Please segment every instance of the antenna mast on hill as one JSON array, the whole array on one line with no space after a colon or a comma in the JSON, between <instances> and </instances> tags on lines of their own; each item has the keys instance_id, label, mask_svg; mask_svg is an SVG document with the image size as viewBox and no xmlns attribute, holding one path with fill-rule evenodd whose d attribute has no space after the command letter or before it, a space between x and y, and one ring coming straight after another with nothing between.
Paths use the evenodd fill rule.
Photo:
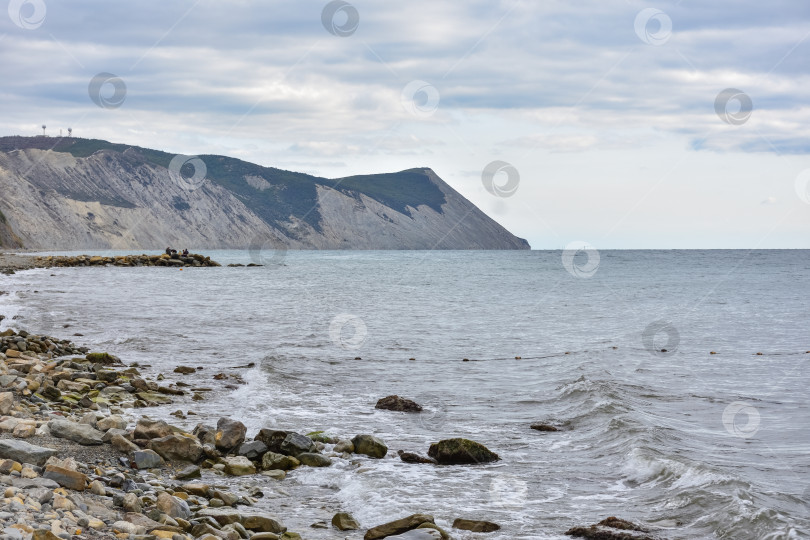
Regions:
<instances>
[{"instance_id":1,"label":"antenna mast on hill","mask_svg":"<svg viewBox=\"0 0 810 540\"><path fill-rule=\"evenodd\" d=\"M70 127L67 128L68 136L69 137L73 136L72 135L72 128Z\"/></svg>"},{"instance_id":2,"label":"antenna mast on hill","mask_svg":"<svg viewBox=\"0 0 810 540\"><path fill-rule=\"evenodd\" d=\"M42 126L43 132L43 136L46 136L46 125L43 124Z\"/></svg>"}]
</instances>

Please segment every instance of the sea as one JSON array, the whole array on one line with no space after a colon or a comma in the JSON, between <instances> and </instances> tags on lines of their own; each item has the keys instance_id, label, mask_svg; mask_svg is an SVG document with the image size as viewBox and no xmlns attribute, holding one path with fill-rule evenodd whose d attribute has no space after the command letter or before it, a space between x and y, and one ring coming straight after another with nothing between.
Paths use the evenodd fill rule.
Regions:
<instances>
[{"instance_id":1,"label":"sea","mask_svg":"<svg viewBox=\"0 0 810 540\"><path fill-rule=\"evenodd\" d=\"M222 268L85 268L39 269L0 277L2 328L10 326L65 338L138 364L143 373L211 389L203 402L182 398L170 406L137 410L189 429L227 415L246 423L249 436L266 427L347 438L360 434L374 434L390 447L386 459L336 459L329 468L298 468L280 482L262 476L206 478L239 489L258 485L265 494L256 505L279 515L288 527L308 539L360 539L363 533L311 527L341 512L351 512L364 529L415 513L428 513L448 531L456 517L498 522L501 530L487 534L451 530L460 539L565 539L565 530L615 516L644 524L664 539L794 539L810 537L810 250L598 251L584 246L580 251L207 251ZM431 443L453 437L470 438L498 453L501 460L486 464L440 466L402 463L398 449L426 454ZM421 414L375 410L376 400L394 393L423 405ZM201 368L191 376L172 373L179 364ZM557 426L557 432L533 430L534 422ZM196 412L184 420L168 415L177 410ZM227 267L254 262L262 267Z\"/></svg>"}]
</instances>

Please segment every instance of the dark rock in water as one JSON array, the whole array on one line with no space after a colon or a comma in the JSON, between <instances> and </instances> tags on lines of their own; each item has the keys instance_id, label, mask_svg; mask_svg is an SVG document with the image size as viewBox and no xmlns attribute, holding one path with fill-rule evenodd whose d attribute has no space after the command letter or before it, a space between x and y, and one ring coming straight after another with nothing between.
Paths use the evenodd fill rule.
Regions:
<instances>
[{"instance_id":1,"label":"dark rock in water","mask_svg":"<svg viewBox=\"0 0 810 540\"><path fill-rule=\"evenodd\" d=\"M500 526L498 524L486 521L478 520L472 520L457 518L453 523L453 528L470 531L472 532L487 533L500 530Z\"/></svg>"},{"instance_id":2,"label":"dark rock in water","mask_svg":"<svg viewBox=\"0 0 810 540\"><path fill-rule=\"evenodd\" d=\"M222 451L228 451L240 445L245 440L246 430L246 426L241 422L223 417L218 420L217 424L216 439L215 444L217 448Z\"/></svg>"},{"instance_id":3,"label":"dark rock in water","mask_svg":"<svg viewBox=\"0 0 810 540\"><path fill-rule=\"evenodd\" d=\"M646 534L650 531L642 527L629 521L611 516L595 524L588 527L574 527L565 532L566 535L570 536L595 540L656 540L655 538Z\"/></svg>"},{"instance_id":4,"label":"dark rock in water","mask_svg":"<svg viewBox=\"0 0 810 540\"><path fill-rule=\"evenodd\" d=\"M423 456L413 452L408 452L400 450L399 449L398 454L400 457L401 461L408 463L423 464L437 464L438 462L434 458L430 457Z\"/></svg>"},{"instance_id":5,"label":"dark rock in water","mask_svg":"<svg viewBox=\"0 0 810 540\"><path fill-rule=\"evenodd\" d=\"M549 424L540 423L536 423L531 425L531 429L540 431L553 432L560 431L560 429L554 426Z\"/></svg>"},{"instance_id":6,"label":"dark rock in water","mask_svg":"<svg viewBox=\"0 0 810 540\"><path fill-rule=\"evenodd\" d=\"M192 432L200 441L204 445L209 444L214 446L216 442L216 429L217 428L200 423L195 426L195 427Z\"/></svg>"},{"instance_id":7,"label":"dark rock in water","mask_svg":"<svg viewBox=\"0 0 810 540\"><path fill-rule=\"evenodd\" d=\"M48 458L58 453L57 450L34 445L26 442L13 439L2 439L0 442L0 459L11 459L20 463L30 463L42 466Z\"/></svg>"},{"instance_id":8,"label":"dark rock in water","mask_svg":"<svg viewBox=\"0 0 810 540\"><path fill-rule=\"evenodd\" d=\"M499 460L499 456L481 444L471 440L462 438L455 438L451 439L447 439L431 444L428 453L429 456L437 460L439 464L447 465L456 464L473 464L486 463Z\"/></svg>"},{"instance_id":9,"label":"dark rock in water","mask_svg":"<svg viewBox=\"0 0 810 540\"><path fill-rule=\"evenodd\" d=\"M194 437L186 435L173 434L162 438L152 439L149 443L149 449L153 450L163 458L170 461L186 461L194 463L203 458L203 447L198 440Z\"/></svg>"},{"instance_id":10,"label":"dark rock in water","mask_svg":"<svg viewBox=\"0 0 810 540\"><path fill-rule=\"evenodd\" d=\"M174 430L165 421L159 420L154 420L147 417L141 417L136 424L133 435L133 439L151 439L165 437L174 433Z\"/></svg>"},{"instance_id":11,"label":"dark rock in water","mask_svg":"<svg viewBox=\"0 0 810 540\"><path fill-rule=\"evenodd\" d=\"M291 470L299 466L300 462L297 458L273 452L267 452L262 457L262 468L265 470L285 470L283 471Z\"/></svg>"},{"instance_id":12,"label":"dark rock in water","mask_svg":"<svg viewBox=\"0 0 810 540\"><path fill-rule=\"evenodd\" d=\"M149 449L144 450L139 450L132 453L131 460L133 466L137 469L151 469L163 467L164 462L160 455L154 451Z\"/></svg>"},{"instance_id":13,"label":"dark rock in water","mask_svg":"<svg viewBox=\"0 0 810 540\"><path fill-rule=\"evenodd\" d=\"M189 366L184 366L180 365L182 366L177 366L172 372L186 375L184 374L189 374L196 373L197 369Z\"/></svg>"},{"instance_id":14,"label":"dark rock in water","mask_svg":"<svg viewBox=\"0 0 810 540\"><path fill-rule=\"evenodd\" d=\"M369 435L362 434L354 437L351 442L354 444L354 452L358 454L363 454L373 458L379 459L384 457L388 453L388 448L383 441L376 437Z\"/></svg>"},{"instance_id":15,"label":"dark rock in water","mask_svg":"<svg viewBox=\"0 0 810 540\"><path fill-rule=\"evenodd\" d=\"M434 519L432 516L423 514L416 514L378 526L368 530L364 536L364 540L380 540L387 537L401 534L417 528L424 523L434 523Z\"/></svg>"},{"instance_id":16,"label":"dark rock in water","mask_svg":"<svg viewBox=\"0 0 810 540\"><path fill-rule=\"evenodd\" d=\"M258 459L269 450L266 444L260 441L251 441L240 444L236 454L249 458L247 459L256 460Z\"/></svg>"},{"instance_id":17,"label":"dark rock in water","mask_svg":"<svg viewBox=\"0 0 810 540\"><path fill-rule=\"evenodd\" d=\"M254 439L262 442L266 444L270 452L281 453L281 445L289 434L289 432L267 428L262 428Z\"/></svg>"},{"instance_id":18,"label":"dark rock in water","mask_svg":"<svg viewBox=\"0 0 810 540\"><path fill-rule=\"evenodd\" d=\"M332 525L339 530L343 531L352 530L356 530L360 528L359 524L354 517L350 514L343 512L334 515L331 521Z\"/></svg>"},{"instance_id":19,"label":"dark rock in water","mask_svg":"<svg viewBox=\"0 0 810 540\"><path fill-rule=\"evenodd\" d=\"M309 437L296 433L289 433L280 446L281 453L286 455L297 456L298 454L317 451L313 441Z\"/></svg>"},{"instance_id":20,"label":"dark rock in water","mask_svg":"<svg viewBox=\"0 0 810 540\"><path fill-rule=\"evenodd\" d=\"M379 399L374 408L379 409L403 412L422 412L422 407L414 401L394 395Z\"/></svg>"},{"instance_id":21,"label":"dark rock in water","mask_svg":"<svg viewBox=\"0 0 810 540\"><path fill-rule=\"evenodd\" d=\"M312 467L327 467L332 465L332 461L327 457L320 454L312 453L305 452L305 453L298 454L297 459L304 465Z\"/></svg>"}]
</instances>

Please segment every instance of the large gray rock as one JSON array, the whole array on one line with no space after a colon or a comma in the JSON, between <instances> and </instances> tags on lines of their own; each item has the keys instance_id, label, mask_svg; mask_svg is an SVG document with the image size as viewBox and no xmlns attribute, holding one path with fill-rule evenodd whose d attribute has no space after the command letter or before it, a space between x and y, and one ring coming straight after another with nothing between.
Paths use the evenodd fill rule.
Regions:
<instances>
[{"instance_id":1,"label":"large gray rock","mask_svg":"<svg viewBox=\"0 0 810 540\"><path fill-rule=\"evenodd\" d=\"M140 450L132 452L131 461L134 467L138 469L148 469L159 468L163 466L164 462L160 455L150 449Z\"/></svg>"},{"instance_id":2,"label":"large gray rock","mask_svg":"<svg viewBox=\"0 0 810 540\"><path fill-rule=\"evenodd\" d=\"M354 453L363 454L373 458L382 458L387 454L388 448L383 441L378 438L371 435L365 435L361 434L354 437L352 440L354 447Z\"/></svg>"},{"instance_id":3,"label":"large gray rock","mask_svg":"<svg viewBox=\"0 0 810 540\"><path fill-rule=\"evenodd\" d=\"M368 530L364 536L364 540L380 540L390 536L400 535L417 528L424 523L434 523L434 519L432 516L423 514L416 514L381 525Z\"/></svg>"},{"instance_id":4,"label":"large gray rock","mask_svg":"<svg viewBox=\"0 0 810 540\"><path fill-rule=\"evenodd\" d=\"M13 439L0 439L0 459L10 459L22 463L30 463L42 466L48 458L57 454L57 450L34 445L29 443Z\"/></svg>"},{"instance_id":5,"label":"large gray rock","mask_svg":"<svg viewBox=\"0 0 810 540\"><path fill-rule=\"evenodd\" d=\"M216 440L215 442L216 448L222 451L228 451L240 445L245 440L246 430L246 426L241 422L224 417L219 419L217 423Z\"/></svg>"},{"instance_id":6,"label":"large gray rock","mask_svg":"<svg viewBox=\"0 0 810 540\"><path fill-rule=\"evenodd\" d=\"M287 455L296 456L299 454L309 452L317 452L317 450L313 440L308 437L297 433L289 433L280 446L281 453Z\"/></svg>"},{"instance_id":7,"label":"large gray rock","mask_svg":"<svg viewBox=\"0 0 810 540\"><path fill-rule=\"evenodd\" d=\"M157 509L173 518L180 518L186 520L190 519L191 513L188 504L184 501L166 492L163 492L158 495L156 505Z\"/></svg>"},{"instance_id":8,"label":"large gray rock","mask_svg":"<svg viewBox=\"0 0 810 540\"><path fill-rule=\"evenodd\" d=\"M271 452L266 452L262 458L262 468L265 470L281 470L285 471L295 469L300 465L300 461L296 458L292 456L288 456Z\"/></svg>"},{"instance_id":9,"label":"large gray rock","mask_svg":"<svg viewBox=\"0 0 810 540\"><path fill-rule=\"evenodd\" d=\"M268 451L266 444L261 441L251 441L242 443L237 450L237 454L249 458L247 459L255 460L260 459L262 455Z\"/></svg>"},{"instance_id":10,"label":"large gray rock","mask_svg":"<svg viewBox=\"0 0 810 540\"><path fill-rule=\"evenodd\" d=\"M124 430L127 426L127 422L119 415L113 415L101 419L96 422L96 428L102 431L107 431L110 429Z\"/></svg>"},{"instance_id":11,"label":"large gray rock","mask_svg":"<svg viewBox=\"0 0 810 540\"><path fill-rule=\"evenodd\" d=\"M475 464L486 463L499 460L499 456L481 444L471 440L462 438L455 438L442 440L436 443L432 443L429 448L428 455L437 460L439 464L447 465L458 464Z\"/></svg>"},{"instance_id":12,"label":"large gray rock","mask_svg":"<svg viewBox=\"0 0 810 540\"><path fill-rule=\"evenodd\" d=\"M195 427L192 432L200 441L204 445L209 444L214 447L216 443L216 427L206 425L199 422Z\"/></svg>"},{"instance_id":13,"label":"large gray rock","mask_svg":"<svg viewBox=\"0 0 810 540\"><path fill-rule=\"evenodd\" d=\"M339 530L343 531L352 530L358 530L360 527L358 523L354 517L348 513L342 512L334 515L331 521L332 525Z\"/></svg>"},{"instance_id":14,"label":"large gray rock","mask_svg":"<svg viewBox=\"0 0 810 540\"><path fill-rule=\"evenodd\" d=\"M133 439L151 439L165 437L174 433L175 431L172 427L164 421L160 420L154 420L147 417L141 417L137 423L133 435Z\"/></svg>"},{"instance_id":15,"label":"large gray rock","mask_svg":"<svg viewBox=\"0 0 810 540\"><path fill-rule=\"evenodd\" d=\"M280 520L275 516L268 514L253 512L240 514L241 524L247 529L252 531L273 533L280 534L285 532L286 528Z\"/></svg>"},{"instance_id":16,"label":"large gray rock","mask_svg":"<svg viewBox=\"0 0 810 540\"><path fill-rule=\"evenodd\" d=\"M163 458L170 461L185 461L194 463L203 458L203 447L197 438L191 435L174 434L169 436L153 439L149 441L148 448L153 450Z\"/></svg>"},{"instance_id":17,"label":"large gray rock","mask_svg":"<svg viewBox=\"0 0 810 540\"><path fill-rule=\"evenodd\" d=\"M262 428L254 438L255 440L260 441L266 444L269 451L276 453L281 453L281 445L289 434L289 432L270 428Z\"/></svg>"},{"instance_id":18,"label":"large gray rock","mask_svg":"<svg viewBox=\"0 0 810 540\"><path fill-rule=\"evenodd\" d=\"M84 424L80 424L60 419L55 419L48 422L48 427L51 434L56 437L68 439L85 446L99 445L103 444L103 439L104 434L91 426Z\"/></svg>"}]
</instances>

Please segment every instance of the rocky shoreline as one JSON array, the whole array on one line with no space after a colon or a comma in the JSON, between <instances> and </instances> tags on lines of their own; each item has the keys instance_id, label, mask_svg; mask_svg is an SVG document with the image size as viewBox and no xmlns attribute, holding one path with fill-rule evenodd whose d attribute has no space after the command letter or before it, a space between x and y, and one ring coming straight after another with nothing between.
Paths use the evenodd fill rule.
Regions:
<instances>
[{"instance_id":1,"label":"rocky shoreline","mask_svg":"<svg viewBox=\"0 0 810 540\"><path fill-rule=\"evenodd\" d=\"M135 540L262 540L307 538L306 531L288 531L282 517L258 508L271 482L283 482L288 472L300 467L330 467L338 460L362 461L369 466L389 453L388 445L373 435L359 434L351 438L331 438L319 432L306 434L264 427L249 438L245 424L225 416L214 425L198 424L191 432L144 414L151 408L204 399L205 391L182 380L197 369L178 365L174 371L175 382L143 372L138 364L126 365L120 359L105 352L94 352L66 340L8 329L0 333L0 483L5 494L0 501L0 535L21 540L112 538ZM347 538L446 539L473 532L478 537L501 529L498 524L462 516L455 517L450 531L441 529L430 514L414 514L364 530L350 514L339 511L331 520L312 523L313 528L331 529ZM400 460L418 466L450 466L498 461L500 456L475 441L457 438L433 442L424 454L398 450ZM564 533L572 537L610 539L653 539L645 528L612 517L589 527L573 527ZM419 411L420 405L399 396L388 396L377 402L377 408L406 413ZM177 411L171 414L188 419L194 413ZM235 476L247 483L226 482Z\"/></svg>"}]
</instances>

